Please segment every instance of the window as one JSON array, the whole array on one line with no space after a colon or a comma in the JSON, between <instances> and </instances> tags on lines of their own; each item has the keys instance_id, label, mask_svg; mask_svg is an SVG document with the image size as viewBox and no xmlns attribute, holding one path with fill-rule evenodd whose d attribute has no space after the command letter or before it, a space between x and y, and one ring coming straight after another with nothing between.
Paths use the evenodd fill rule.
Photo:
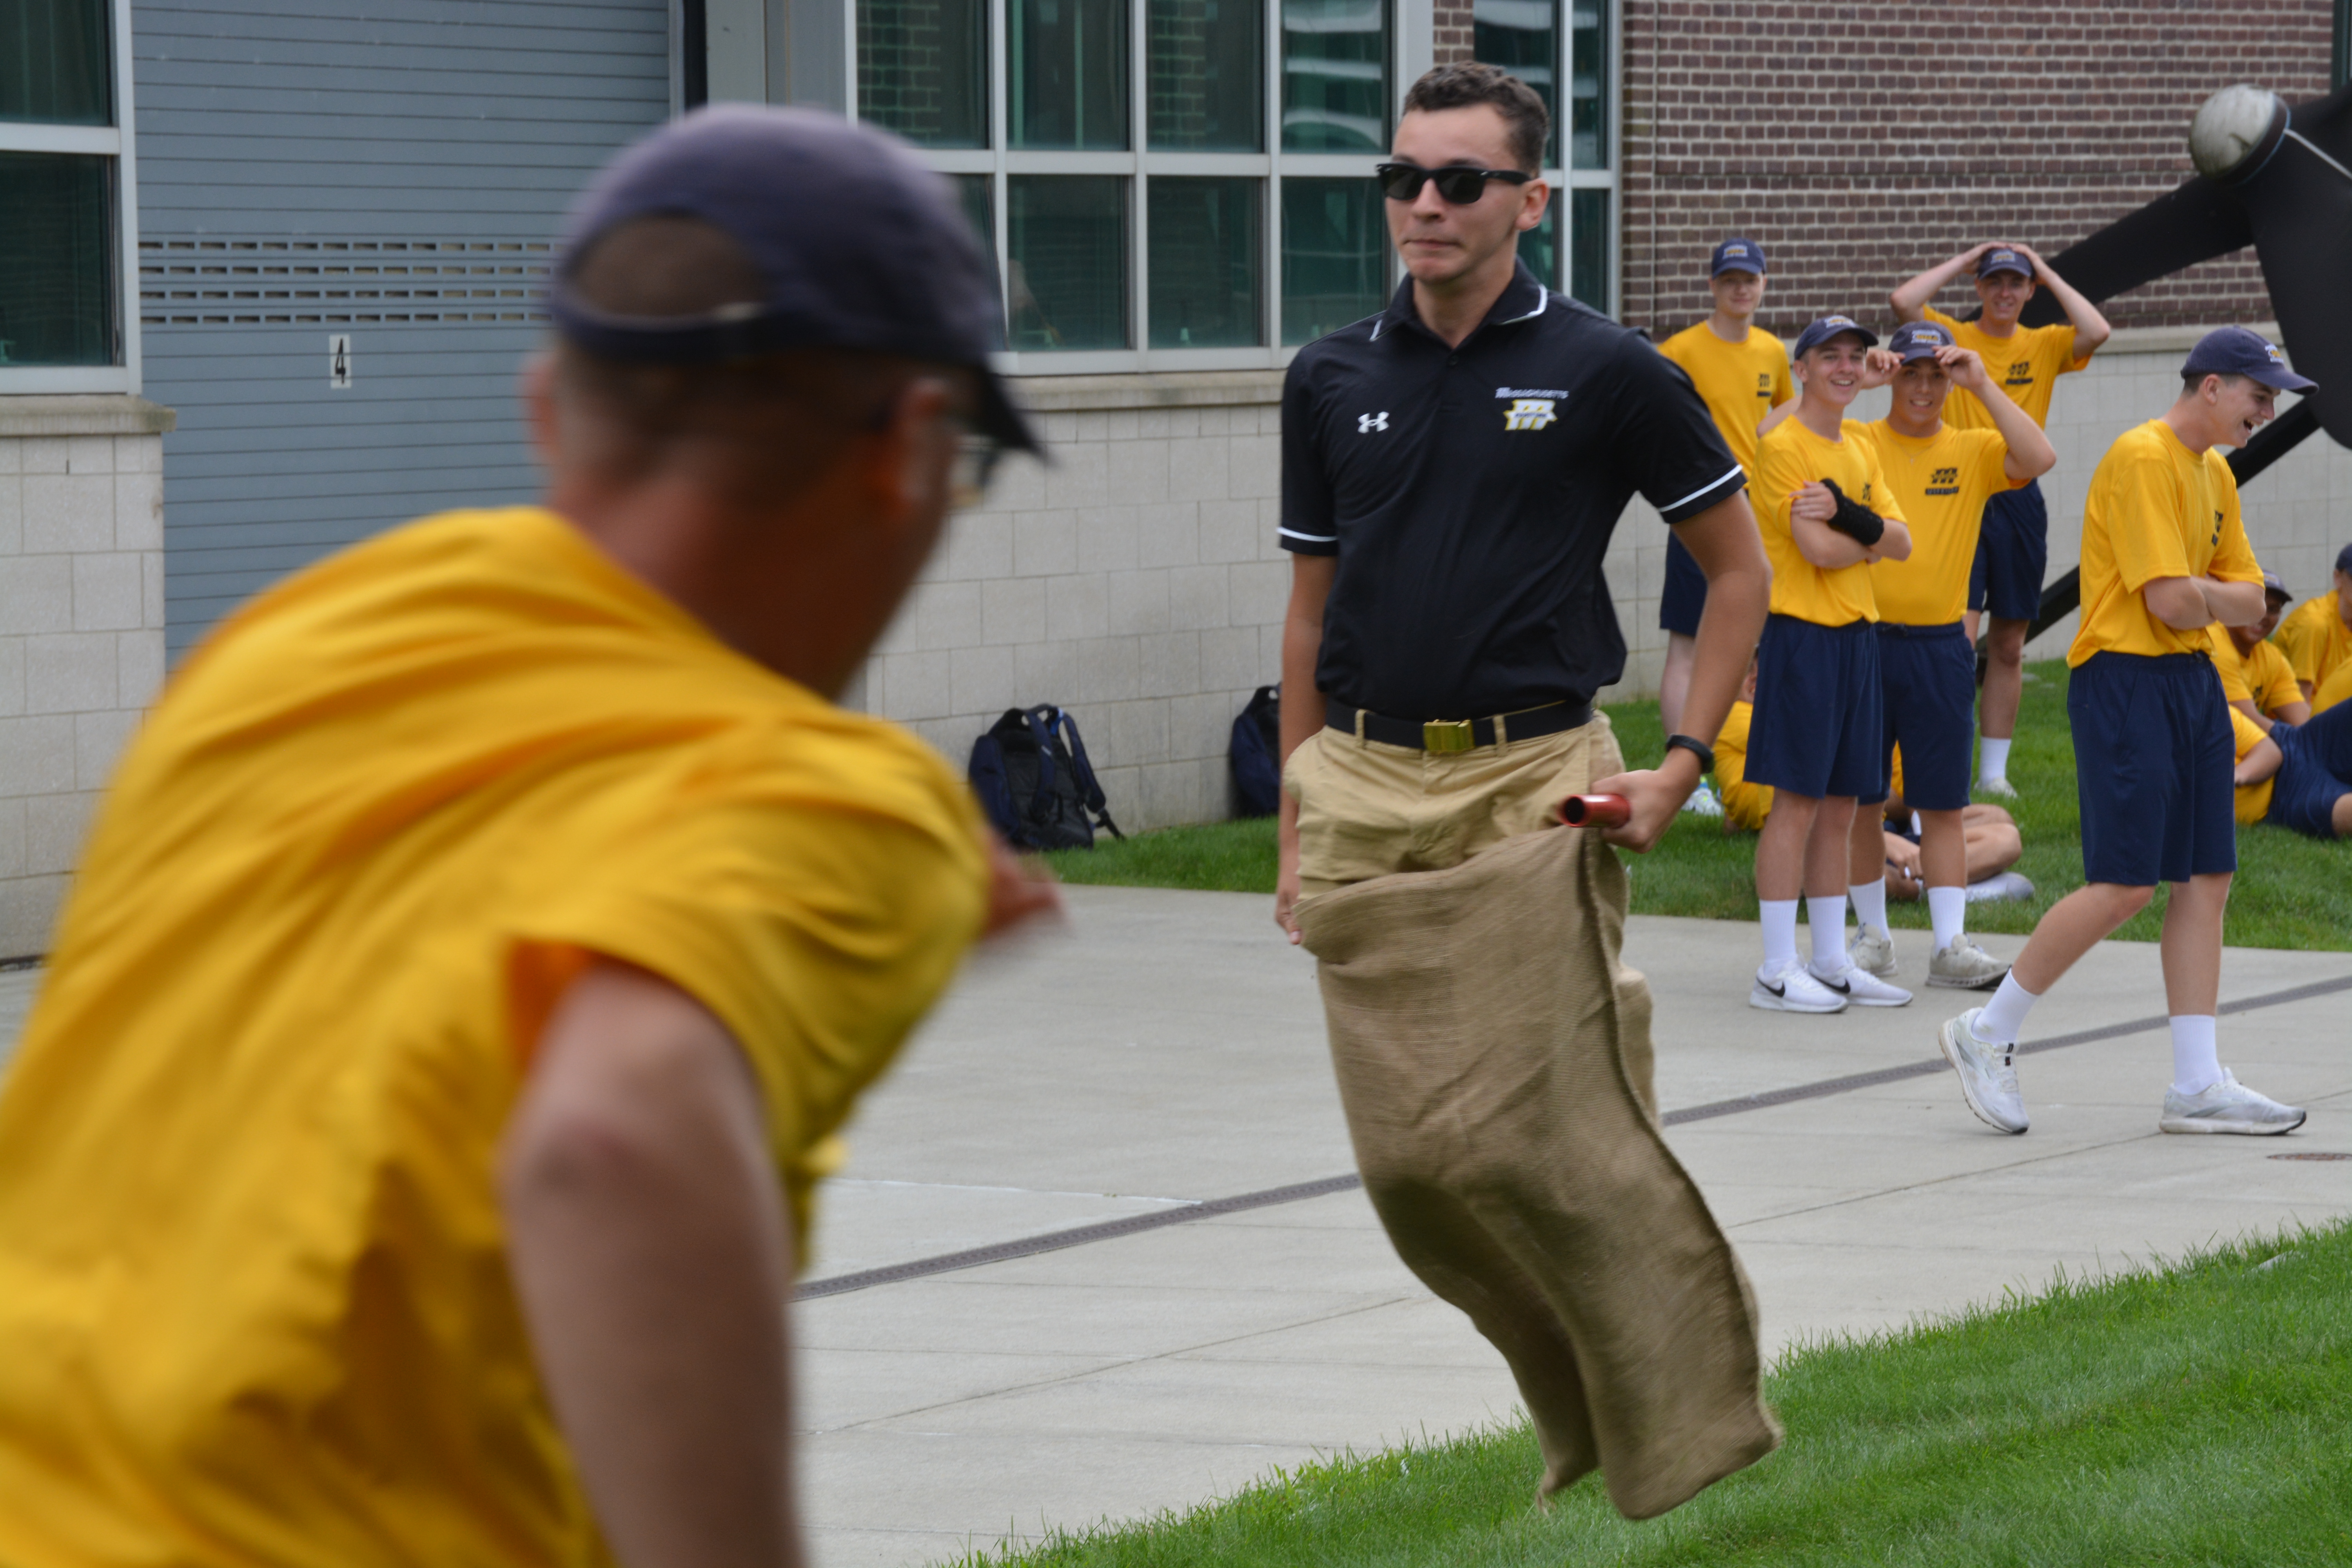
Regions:
<instances>
[{"instance_id":1,"label":"window","mask_svg":"<svg viewBox=\"0 0 2352 1568\"><path fill-rule=\"evenodd\" d=\"M1613 309L1613 71L1614 43L1609 0L1473 0L1473 34L1476 58L1507 68L1536 89L1552 114L1552 133L1544 162L1555 193L1540 226L1521 238L1521 256L1543 282L1605 312Z\"/></svg>"},{"instance_id":2,"label":"window","mask_svg":"<svg viewBox=\"0 0 2352 1568\"><path fill-rule=\"evenodd\" d=\"M130 85L127 53L119 47L129 25L129 0L0 0L0 393L135 391L138 384L137 336L122 308L123 279L135 268L128 113Z\"/></svg>"},{"instance_id":3,"label":"window","mask_svg":"<svg viewBox=\"0 0 2352 1568\"><path fill-rule=\"evenodd\" d=\"M1297 344L1381 309L1394 272L1370 164L1387 147L1398 90L1395 0L840 0L855 17L855 112L920 145L932 166L952 177L1005 290L1009 367L1024 373L1276 367Z\"/></svg>"}]
</instances>

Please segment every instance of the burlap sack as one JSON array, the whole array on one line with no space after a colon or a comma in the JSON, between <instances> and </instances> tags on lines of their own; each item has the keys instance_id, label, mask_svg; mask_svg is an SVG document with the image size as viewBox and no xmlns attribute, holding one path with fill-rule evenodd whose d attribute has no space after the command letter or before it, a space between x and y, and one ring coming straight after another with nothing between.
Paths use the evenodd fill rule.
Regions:
<instances>
[{"instance_id":1,"label":"burlap sack","mask_svg":"<svg viewBox=\"0 0 2352 1568\"><path fill-rule=\"evenodd\" d=\"M1541 1442L1546 1498L1599 1465L1615 1507L1633 1519L1659 1515L1777 1447L1780 1428L1760 1399L1761 1362L1752 1295L1733 1251L1659 1131L1650 1084L1649 994L1640 974L1619 967L1626 874L1597 835L1561 828L1517 837L1451 869L1386 876L1322 894L1300 908L1303 943L1317 956L1335 1068L1364 1185L1402 1258L1436 1294L1463 1310L1507 1359Z\"/></svg>"}]
</instances>

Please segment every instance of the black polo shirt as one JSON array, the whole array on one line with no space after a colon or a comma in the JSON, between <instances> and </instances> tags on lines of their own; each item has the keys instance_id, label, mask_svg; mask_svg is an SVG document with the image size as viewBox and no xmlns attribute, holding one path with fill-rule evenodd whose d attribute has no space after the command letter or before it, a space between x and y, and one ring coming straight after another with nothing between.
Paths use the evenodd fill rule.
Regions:
<instances>
[{"instance_id":1,"label":"black polo shirt","mask_svg":"<svg viewBox=\"0 0 2352 1568\"><path fill-rule=\"evenodd\" d=\"M1350 705L1412 720L1475 718L1590 696L1622 676L1625 649L1601 564L1618 518L1637 489L1673 524L1735 495L1746 482L1687 376L1638 333L1541 286L1523 264L1485 321L1453 349L1419 322L1408 279L1383 314L1335 331L1301 350L1287 372L1283 407L1282 546L1296 552L1339 557L1326 612L1317 682Z\"/></svg>"}]
</instances>

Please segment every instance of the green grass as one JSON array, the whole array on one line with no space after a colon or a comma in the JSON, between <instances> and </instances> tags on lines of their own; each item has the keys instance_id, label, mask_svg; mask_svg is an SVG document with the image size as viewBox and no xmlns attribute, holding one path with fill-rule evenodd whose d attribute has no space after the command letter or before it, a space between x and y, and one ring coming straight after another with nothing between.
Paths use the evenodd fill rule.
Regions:
<instances>
[{"instance_id":1,"label":"green grass","mask_svg":"<svg viewBox=\"0 0 2352 1568\"><path fill-rule=\"evenodd\" d=\"M2352 1229L2336 1228L2219 1247L2175 1268L2087 1283L2062 1279L2043 1295L1886 1336L1815 1344L1784 1357L1767 1390L1789 1433L1783 1449L1661 1520L1636 1524L1617 1517L1594 1477L1570 1489L1549 1517L1530 1507L1539 1467L1532 1434L1523 1425L1365 1458L1349 1455L1276 1476L1220 1502L1132 1525L1054 1534L1031 1550L967 1556L963 1568L1514 1568L1517 1565L1802 1564L1806 1568L1993 1565L2343 1564L2352 1561Z\"/></svg>"},{"instance_id":2,"label":"green grass","mask_svg":"<svg viewBox=\"0 0 2352 1568\"><path fill-rule=\"evenodd\" d=\"M2021 795L2006 804L2019 822L2025 847L2018 869L2034 883L2040 895L2034 901L1971 904L1968 921L1974 931L2024 934L2051 903L2083 882L2074 763L2065 710L2065 666L2049 660L2031 666L2008 773ZM2240 868L2227 914L2226 941L2233 945L2352 952L2352 841L2318 842L2274 826L2239 828ZM1170 829L1048 858L1066 881L1272 893L1275 875L1275 834L1270 818ZM1725 833L1717 820L1684 815L1648 857L1628 858L1635 913L1755 920L1754 836ZM1606 707L1629 763L1654 765L1664 740L1654 701ZM2117 933L2125 940L2153 941L2158 936L2165 895L2160 889L2154 904ZM1896 928L1927 929L1925 902L1891 904L1890 920Z\"/></svg>"}]
</instances>

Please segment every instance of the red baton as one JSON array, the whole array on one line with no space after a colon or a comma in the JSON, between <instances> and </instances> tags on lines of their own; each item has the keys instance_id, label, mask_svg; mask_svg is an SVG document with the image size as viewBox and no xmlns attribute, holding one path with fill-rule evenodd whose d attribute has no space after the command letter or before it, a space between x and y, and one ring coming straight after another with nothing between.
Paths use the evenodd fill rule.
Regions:
<instances>
[{"instance_id":1,"label":"red baton","mask_svg":"<svg viewBox=\"0 0 2352 1568\"><path fill-rule=\"evenodd\" d=\"M1612 794L1570 795L1560 802L1557 809L1559 820L1570 826L1611 827L1625 825L1631 818L1631 806L1623 796Z\"/></svg>"}]
</instances>

